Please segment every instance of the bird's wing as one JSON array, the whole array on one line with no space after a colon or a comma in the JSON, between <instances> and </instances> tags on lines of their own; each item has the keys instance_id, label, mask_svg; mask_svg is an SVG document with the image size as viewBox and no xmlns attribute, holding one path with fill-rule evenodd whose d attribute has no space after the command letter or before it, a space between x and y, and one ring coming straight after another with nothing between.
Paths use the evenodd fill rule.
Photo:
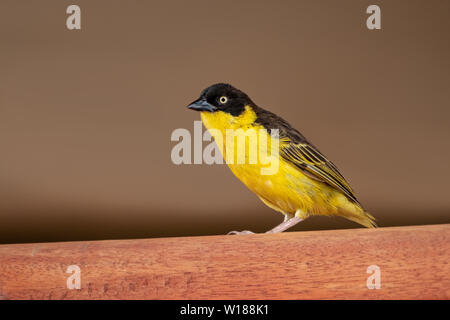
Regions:
<instances>
[{"instance_id":1,"label":"bird's wing","mask_svg":"<svg viewBox=\"0 0 450 320\"><path fill-rule=\"evenodd\" d=\"M313 178L326 183L336 188L341 191L353 201L360 205L353 191L345 179L340 173L335 165L330 161L313 146L305 140L299 143L295 143L287 137L280 137L280 153L283 159L287 161L303 171Z\"/></svg>"},{"instance_id":2,"label":"bird's wing","mask_svg":"<svg viewBox=\"0 0 450 320\"><path fill-rule=\"evenodd\" d=\"M312 178L328 184L344 193L350 199L362 207L358 201L353 191L345 179L340 173L335 165L330 161L316 148L297 130L290 125L287 121L267 110L254 106L254 109L257 115L255 122L261 125L271 134L273 129L278 130L278 136L280 140L280 155L289 163L293 165Z\"/></svg>"}]
</instances>

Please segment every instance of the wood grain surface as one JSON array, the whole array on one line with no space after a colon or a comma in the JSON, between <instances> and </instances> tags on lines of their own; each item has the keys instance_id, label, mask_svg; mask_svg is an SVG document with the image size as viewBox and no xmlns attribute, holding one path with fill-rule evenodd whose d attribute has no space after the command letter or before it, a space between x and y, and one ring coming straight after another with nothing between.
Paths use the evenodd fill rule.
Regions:
<instances>
[{"instance_id":1,"label":"wood grain surface","mask_svg":"<svg viewBox=\"0 0 450 320\"><path fill-rule=\"evenodd\" d=\"M148 239L4 245L0 245L0 298L5 299L448 299L450 295L450 225L423 226L304 232L290 232L279 234L264 234L233 236L205 236L201 237ZM71 274L66 273L68 265L78 265L81 271L81 289L67 289L66 281ZM379 266L381 273L381 289L367 289L367 268L371 265Z\"/></svg>"}]
</instances>

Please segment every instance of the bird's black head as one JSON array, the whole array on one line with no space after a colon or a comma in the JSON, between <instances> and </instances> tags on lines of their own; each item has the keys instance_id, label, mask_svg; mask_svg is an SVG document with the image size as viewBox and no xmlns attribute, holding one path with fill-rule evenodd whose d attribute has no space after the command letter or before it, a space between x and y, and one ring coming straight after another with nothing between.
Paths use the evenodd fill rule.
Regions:
<instances>
[{"instance_id":1,"label":"bird's black head","mask_svg":"<svg viewBox=\"0 0 450 320\"><path fill-rule=\"evenodd\" d=\"M187 106L190 109L201 111L211 112L222 111L230 114L234 116L239 116L245 109L247 105L253 106L254 104L246 94L230 85L222 83L218 83L207 88L203 91L198 99Z\"/></svg>"}]
</instances>

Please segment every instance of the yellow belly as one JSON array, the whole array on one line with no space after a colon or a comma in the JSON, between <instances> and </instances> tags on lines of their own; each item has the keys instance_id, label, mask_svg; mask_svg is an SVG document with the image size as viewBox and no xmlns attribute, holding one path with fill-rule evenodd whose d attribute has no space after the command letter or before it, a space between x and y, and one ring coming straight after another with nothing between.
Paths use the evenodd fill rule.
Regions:
<instances>
[{"instance_id":1,"label":"yellow belly","mask_svg":"<svg viewBox=\"0 0 450 320\"><path fill-rule=\"evenodd\" d=\"M274 156L271 152L271 145L274 139L261 127L255 127L252 112L248 111L242 115L243 119L236 119L223 112L211 114L203 111L201 115L204 124L214 138L223 156L232 172L252 191L259 196L264 203L270 207L285 214L305 215L314 214L323 214L327 215L336 214L337 209L333 202L333 198L346 198L324 183L315 180L305 175L302 171L281 159L277 153L278 168L273 174L263 175L261 170L270 166L267 162L263 163L261 159L267 159ZM257 162L253 164L249 163L250 139L246 136L245 155L245 163L237 164L237 154L243 150L238 150L238 144L235 143L233 150L228 147L226 138L227 130L234 130L242 135L248 130L256 129L257 153ZM267 148L262 148L259 142L261 134L266 135L265 139L269 142ZM234 156L234 161L227 161L227 156L231 150Z\"/></svg>"},{"instance_id":2,"label":"yellow belly","mask_svg":"<svg viewBox=\"0 0 450 320\"><path fill-rule=\"evenodd\" d=\"M336 214L341 201L348 202L345 197L324 183L314 180L302 173L301 171L280 159L280 163L278 172L272 175L260 175L258 165L228 165L233 173L251 190L260 197L262 201L272 208L285 214L297 214L304 218L309 215L315 214L328 215Z\"/></svg>"}]
</instances>

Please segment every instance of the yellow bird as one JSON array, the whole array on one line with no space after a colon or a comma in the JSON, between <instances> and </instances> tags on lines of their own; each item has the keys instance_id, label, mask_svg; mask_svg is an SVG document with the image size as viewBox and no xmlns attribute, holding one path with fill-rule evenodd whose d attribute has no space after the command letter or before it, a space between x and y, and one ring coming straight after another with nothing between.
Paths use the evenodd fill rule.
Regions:
<instances>
[{"instance_id":1,"label":"yellow bird","mask_svg":"<svg viewBox=\"0 0 450 320\"><path fill-rule=\"evenodd\" d=\"M333 163L329 160L298 131L282 118L258 106L243 92L228 84L220 83L209 87L202 92L199 98L189 105L189 109L200 111L202 122L213 137L224 158L232 172L269 207L284 214L284 221L266 233L276 233L284 231L312 215L340 216L370 228L376 227L374 217L364 210L356 198L352 189ZM240 232L234 230L229 234L248 234L253 232L245 230ZM252 147L256 148L256 156L252 155ZM246 141L240 144L234 141Z\"/></svg>"}]
</instances>

